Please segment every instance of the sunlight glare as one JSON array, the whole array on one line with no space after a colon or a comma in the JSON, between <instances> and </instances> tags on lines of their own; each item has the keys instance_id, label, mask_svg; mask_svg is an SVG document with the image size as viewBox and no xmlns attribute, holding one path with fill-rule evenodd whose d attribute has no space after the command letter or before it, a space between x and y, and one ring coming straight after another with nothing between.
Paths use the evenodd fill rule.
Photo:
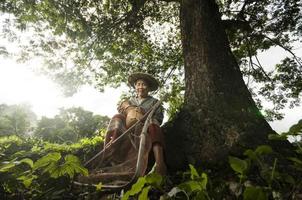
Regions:
<instances>
[{"instance_id":1,"label":"sunlight glare","mask_svg":"<svg viewBox=\"0 0 302 200\"><path fill-rule=\"evenodd\" d=\"M0 103L17 104L24 103L28 103L32 105L32 109L38 116L43 115L49 116L53 116L56 112L55 108L59 106L59 103L63 98L58 89L56 85L51 80L44 76L38 76L30 70L29 66L22 64L17 64L10 60L2 59L0 63ZM38 64L36 63L30 63L33 64Z\"/></svg>"},{"instance_id":2,"label":"sunlight glare","mask_svg":"<svg viewBox=\"0 0 302 200\"><path fill-rule=\"evenodd\" d=\"M38 75L32 71L33 67L32 66L39 66L39 63L31 62L30 66L25 64L16 64L13 60L2 59L0 62L0 104L4 103L9 105L16 104L27 103L31 105L33 110L37 115L39 119L42 116L52 117L59 113L59 108L81 107L94 113L95 114L106 115L110 117L117 113L116 109L121 93L129 89L125 86L118 89L106 88L104 93L99 92L91 86L87 85L82 86L77 93L70 97L65 97L60 90L58 85L57 85L45 75Z\"/></svg>"}]
</instances>

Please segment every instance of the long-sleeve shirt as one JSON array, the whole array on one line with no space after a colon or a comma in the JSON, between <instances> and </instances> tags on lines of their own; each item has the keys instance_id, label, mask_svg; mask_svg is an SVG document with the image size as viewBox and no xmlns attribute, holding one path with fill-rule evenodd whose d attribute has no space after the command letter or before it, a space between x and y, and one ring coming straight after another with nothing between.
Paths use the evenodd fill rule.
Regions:
<instances>
[{"instance_id":1,"label":"long-sleeve shirt","mask_svg":"<svg viewBox=\"0 0 302 200\"><path fill-rule=\"evenodd\" d=\"M139 98L135 97L130 98L129 101L130 104L141 108L146 112L148 112L152 107L158 101L159 100L151 96L149 96L144 99L140 100ZM164 111L162 106L163 105L159 106L157 110L156 110L154 114L153 119L156 119L158 121L159 125L162 123L164 115L163 112Z\"/></svg>"}]
</instances>

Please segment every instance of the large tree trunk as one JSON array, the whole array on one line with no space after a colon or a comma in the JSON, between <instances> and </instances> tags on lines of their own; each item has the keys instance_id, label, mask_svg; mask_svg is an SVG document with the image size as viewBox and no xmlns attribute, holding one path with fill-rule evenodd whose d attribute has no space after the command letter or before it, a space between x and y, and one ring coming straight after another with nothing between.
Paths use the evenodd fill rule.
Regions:
<instances>
[{"instance_id":1,"label":"large tree trunk","mask_svg":"<svg viewBox=\"0 0 302 200\"><path fill-rule=\"evenodd\" d=\"M243 148L252 148L260 144L266 143L268 134L273 132L271 128L260 113L255 104L244 82L236 60L231 51L227 37L222 25L219 10L214 0L182 0L180 7L181 30L185 70L185 101L184 106L174 121L165 127L167 148L167 158L168 166L173 169L180 169L187 166L188 162L197 165L225 163L228 153L234 153L239 152Z\"/></svg>"}]
</instances>

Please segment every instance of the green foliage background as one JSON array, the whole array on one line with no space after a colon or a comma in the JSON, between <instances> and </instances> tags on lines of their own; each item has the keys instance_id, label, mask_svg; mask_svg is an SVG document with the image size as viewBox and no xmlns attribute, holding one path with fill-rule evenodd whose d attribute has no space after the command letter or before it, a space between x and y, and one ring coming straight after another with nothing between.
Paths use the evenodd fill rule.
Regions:
<instances>
[{"instance_id":1,"label":"green foliage background","mask_svg":"<svg viewBox=\"0 0 302 200\"><path fill-rule=\"evenodd\" d=\"M302 121L300 121L291 127L289 131L280 135L270 135L270 140L286 140L290 137L297 138L293 144L295 148L291 150L294 156L285 157L273 151L271 147L266 145L259 146L255 149L247 149L241 157L229 156L229 165L223 169L209 168L202 168L196 169L193 165L189 165L189 171L179 172L172 176L162 177L152 171L145 176L140 178L129 190L108 195L112 199L121 199L125 200L133 198L143 199L188 199L205 200L226 198L247 200L252 199L266 200L271 199L299 199L302 193L302 150L301 145ZM6 199L97 199L104 195L101 183L95 186L87 187L79 187L72 184L78 174L86 176L90 172L81 164L88 160L101 150L104 139L104 130L93 137L83 138L72 144L51 143L40 138L13 135L0 137L0 196ZM284 163L284 159L288 161Z\"/></svg>"},{"instance_id":2,"label":"green foliage background","mask_svg":"<svg viewBox=\"0 0 302 200\"><path fill-rule=\"evenodd\" d=\"M87 169L83 167L82 162L92 157L97 152L100 150L103 140L103 136L96 136L92 138L85 138L71 145L63 144L51 143L38 139L17 137L19 136L5 136L0 138L0 155L0 176L1 178L0 185L1 196L8 199L18 199L21 194L23 199L55 199L64 197L71 198L74 194L70 194L72 185L71 183L75 176L80 174L84 175L88 175Z\"/></svg>"}]
</instances>

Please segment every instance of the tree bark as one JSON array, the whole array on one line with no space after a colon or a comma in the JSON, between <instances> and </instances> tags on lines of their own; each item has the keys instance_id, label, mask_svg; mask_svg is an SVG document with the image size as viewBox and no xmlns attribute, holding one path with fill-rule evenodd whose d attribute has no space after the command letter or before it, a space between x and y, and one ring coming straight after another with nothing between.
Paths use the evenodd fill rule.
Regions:
<instances>
[{"instance_id":1,"label":"tree bark","mask_svg":"<svg viewBox=\"0 0 302 200\"><path fill-rule=\"evenodd\" d=\"M185 99L184 106L173 121L165 126L164 130L166 134L166 156L169 170L177 170L185 168L189 162L197 166L204 165L215 165L224 164L227 160L228 153L235 154L239 152L244 148L252 148L258 145L266 143L268 134L274 132L260 113L255 104L244 82L237 62L231 51L227 36L224 29L218 7L214 0L182 0L180 4L180 11L181 31L184 61L185 75Z\"/></svg>"}]
</instances>

